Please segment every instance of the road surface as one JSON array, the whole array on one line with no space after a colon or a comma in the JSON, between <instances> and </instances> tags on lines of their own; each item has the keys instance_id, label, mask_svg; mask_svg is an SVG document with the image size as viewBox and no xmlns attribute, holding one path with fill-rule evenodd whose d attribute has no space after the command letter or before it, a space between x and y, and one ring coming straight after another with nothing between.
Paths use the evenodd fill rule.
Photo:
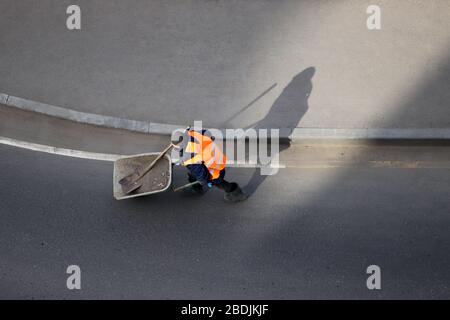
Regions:
<instances>
[{"instance_id":1,"label":"road surface","mask_svg":"<svg viewBox=\"0 0 450 320\"><path fill-rule=\"evenodd\" d=\"M139 298L232 299L369 298L450 298L450 257L448 250L450 243L450 197L450 169L389 169L383 168L285 169L261 182L248 201L238 204L224 204L220 190L213 190L202 198L169 192L128 201L115 201L112 196L112 163L71 158L0 146L0 220L0 298L66 298ZM366 267L377 264L381 268L382 290L368 290L366 286ZM81 290L67 290L66 285L66 267L77 264L81 269ZM249 169L230 169L227 176L245 186L253 172ZM175 183L182 184L185 173L177 169Z\"/></svg>"}]
</instances>

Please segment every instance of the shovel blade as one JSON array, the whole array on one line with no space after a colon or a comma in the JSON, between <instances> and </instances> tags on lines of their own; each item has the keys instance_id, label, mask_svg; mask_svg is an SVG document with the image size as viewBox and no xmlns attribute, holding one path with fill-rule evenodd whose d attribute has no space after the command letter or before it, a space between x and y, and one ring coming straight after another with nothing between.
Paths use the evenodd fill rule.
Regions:
<instances>
[{"instance_id":1,"label":"shovel blade","mask_svg":"<svg viewBox=\"0 0 450 320\"><path fill-rule=\"evenodd\" d=\"M139 179L139 175L140 176L138 172L135 172L119 180L119 184L121 185L122 191L126 194L128 194L142 186L142 180Z\"/></svg>"}]
</instances>

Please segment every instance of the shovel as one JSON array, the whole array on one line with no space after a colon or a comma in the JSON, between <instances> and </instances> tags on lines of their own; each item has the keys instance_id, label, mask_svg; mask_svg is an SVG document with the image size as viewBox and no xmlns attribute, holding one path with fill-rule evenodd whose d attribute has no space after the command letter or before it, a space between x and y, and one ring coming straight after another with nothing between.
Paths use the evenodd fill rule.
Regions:
<instances>
[{"instance_id":1,"label":"shovel","mask_svg":"<svg viewBox=\"0 0 450 320\"><path fill-rule=\"evenodd\" d=\"M123 193L128 194L142 186L143 182L142 181L142 177L144 177L155 165L172 147L177 147L172 143L164 149L147 167L139 167L135 169L133 173L119 180L119 184L121 185Z\"/></svg>"}]
</instances>

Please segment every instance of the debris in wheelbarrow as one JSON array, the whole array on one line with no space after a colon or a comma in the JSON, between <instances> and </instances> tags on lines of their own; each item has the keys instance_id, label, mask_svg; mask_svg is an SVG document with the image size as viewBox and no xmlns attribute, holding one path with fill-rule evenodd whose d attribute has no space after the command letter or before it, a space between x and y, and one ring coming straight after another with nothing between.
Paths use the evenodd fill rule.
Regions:
<instances>
[{"instance_id":1,"label":"debris in wheelbarrow","mask_svg":"<svg viewBox=\"0 0 450 320\"><path fill-rule=\"evenodd\" d=\"M113 189L114 197L119 200L142 196L165 191L171 186L172 180L172 162L169 154L165 154L160 160L156 162L152 168L144 175L140 179L141 184L139 188L129 193L125 193L120 183L119 182L122 178L134 173L139 168L144 167L155 160L161 153L148 153L144 154L124 157L119 159L114 162Z\"/></svg>"},{"instance_id":2,"label":"debris in wheelbarrow","mask_svg":"<svg viewBox=\"0 0 450 320\"><path fill-rule=\"evenodd\" d=\"M177 147L172 143L164 149L159 155L148 164L144 166L138 166L134 168L133 172L132 172L126 176L119 180L119 184L121 185L123 193L128 194L137 189L141 187L143 183L142 179L156 164L172 147Z\"/></svg>"}]
</instances>

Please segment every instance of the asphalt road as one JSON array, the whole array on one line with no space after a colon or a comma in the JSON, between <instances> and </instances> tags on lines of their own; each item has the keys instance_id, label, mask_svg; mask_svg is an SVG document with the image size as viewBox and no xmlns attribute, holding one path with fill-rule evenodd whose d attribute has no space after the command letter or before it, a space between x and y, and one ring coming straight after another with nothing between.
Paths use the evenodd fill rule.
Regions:
<instances>
[{"instance_id":1,"label":"asphalt road","mask_svg":"<svg viewBox=\"0 0 450 320\"><path fill-rule=\"evenodd\" d=\"M357 0L335 1L291 0L282 1L238 0L229 1L183 0L159 1L79 0L75 3L81 7L81 30L70 31L66 27L66 8L74 2L65 0L1 0L0 5L0 92L81 111L134 119L177 124L188 124L198 119L211 127L246 127L255 123L272 127L368 128L444 128L449 126L450 82L449 37L450 13L448 0ZM379 4L381 11L381 30L367 30L366 23L368 5Z\"/></svg>"},{"instance_id":2,"label":"asphalt road","mask_svg":"<svg viewBox=\"0 0 450 320\"><path fill-rule=\"evenodd\" d=\"M0 146L0 289L0 298L196 298L203 299L224 298L293 298L450 298L450 257L448 250L450 243L450 197L450 169L285 169L263 181L246 203L224 204L220 190L213 190L202 198L167 192L149 197L119 202L112 198L112 163L67 158L8 147ZM381 266L382 290L366 289L366 268L373 264ZM81 266L81 290L66 289L66 267L73 264ZM228 177L246 186L252 170L230 169ZM183 171L176 170L176 184L183 181Z\"/></svg>"}]
</instances>

